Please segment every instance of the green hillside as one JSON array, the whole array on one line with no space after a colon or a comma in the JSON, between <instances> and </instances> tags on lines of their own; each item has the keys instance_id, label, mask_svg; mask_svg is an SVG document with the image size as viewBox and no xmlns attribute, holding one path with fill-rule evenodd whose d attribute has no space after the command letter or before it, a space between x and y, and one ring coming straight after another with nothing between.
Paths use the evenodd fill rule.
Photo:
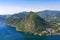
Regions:
<instances>
[{"instance_id":1,"label":"green hillside","mask_svg":"<svg viewBox=\"0 0 60 40\"><path fill-rule=\"evenodd\" d=\"M29 15L22 19L20 23L17 24L16 29L19 31L21 31L33 33L39 33L45 30L46 27L47 29L47 22L46 22L39 16L35 13L34 12L30 12Z\"/></svg>"},{"instance_id":2,"label":"green hillside","mask_svg":"<svg viewBox=\"0 0 60 40\"><path fill-rule=\"evenodd\" d=\"M47 22L35 13L33 12L29 12L28 15L20 15L22 14L13 15L5 21L6 24L10 26L16 27L16 30L19 31L25 32L28 33L33 33L40 34L41 32L47 30L45 29L49 27L48 22Z\"/></svg>"}]
</instances>

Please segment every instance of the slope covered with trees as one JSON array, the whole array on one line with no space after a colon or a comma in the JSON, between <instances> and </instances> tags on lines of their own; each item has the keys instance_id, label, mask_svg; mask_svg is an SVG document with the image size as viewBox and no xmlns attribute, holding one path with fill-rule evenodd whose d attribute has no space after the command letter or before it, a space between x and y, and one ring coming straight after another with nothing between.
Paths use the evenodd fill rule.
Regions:
<instances>
[{"instance_id":1,"label":"slope covered with trees","mask_svg":"<svg viewBox=\"0 0 60 40\"><path fill-rule=\"evenodd\" d=\"M16 30L19 31L27 32L32 33L37 33L38 34L43 31L47 29L46 28L50 27L48 26L48 22L47 22L35 13L33 12L29 12L29 13L24 15L23 13L23 15L19 14L20 15L17 14L12 16L4 22L7 24L7 25L16 27Z\"/></svg>"},{"instance_id":2,"label":"slope covered with trees","mask_svg":"<svg viewBox=\"0 0 60 40\"><path fill-rule=\"evenodd\" d=\"M35 13L34 12L30 12L29 15L22 19L20 23L18 23L16 29L17 27L17 30L28 32L34 33L32 32L38 32L38 33L46 29L44 28L47 28L47 22L44 21L46 20L44 20L39 16Z\"/></svg>"}]
</instances>

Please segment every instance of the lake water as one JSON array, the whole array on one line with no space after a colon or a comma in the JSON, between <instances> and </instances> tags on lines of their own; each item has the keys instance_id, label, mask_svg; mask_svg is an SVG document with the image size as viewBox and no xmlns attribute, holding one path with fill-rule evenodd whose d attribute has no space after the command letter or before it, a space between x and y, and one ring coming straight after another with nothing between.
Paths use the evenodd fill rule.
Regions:
<instances>
[{"instance_id":1,"label":"lake water","mask_svg":"<svg viewBox=\"0 0 60 40\"><path fill-rule=\"evenodd\" d=\"M4 22L0 20L0 40L24 40L24 39L23 35L16 31L15 28L13 28L9 26L4 25L3 23Z\"/></svg>"},{"instance_id":2,"label":"lake water","mask_svg":"<svg viewBox=\"0 0 60 40\"><path fill-rule=\"evenodd\" d=\"M28 34L21 32L16 31L16 29L10 26L8 26L2 23L5 21L0 20L0 40L60 40L60 36L56 35L58 36L41 36L41 37L36 35L36 36L32 34Z\"/></svg>"}]
</instances>

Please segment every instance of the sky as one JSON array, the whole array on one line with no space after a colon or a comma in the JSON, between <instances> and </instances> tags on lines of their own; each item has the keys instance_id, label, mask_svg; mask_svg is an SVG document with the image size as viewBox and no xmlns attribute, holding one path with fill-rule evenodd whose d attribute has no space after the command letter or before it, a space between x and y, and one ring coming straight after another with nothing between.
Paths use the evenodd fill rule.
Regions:
<instances>
[{"instance_id":1,"label":"sky","mask_svg":"<svg viewBox=\"0 0 60 40\"><path fill-rule=\"evenodd\" d=\"M25 11L29 12L30 11L34 11L35 12L45 10L60 10L60 0L0 0L0 15L13 14Z\"/></svg>"}]
</instances>

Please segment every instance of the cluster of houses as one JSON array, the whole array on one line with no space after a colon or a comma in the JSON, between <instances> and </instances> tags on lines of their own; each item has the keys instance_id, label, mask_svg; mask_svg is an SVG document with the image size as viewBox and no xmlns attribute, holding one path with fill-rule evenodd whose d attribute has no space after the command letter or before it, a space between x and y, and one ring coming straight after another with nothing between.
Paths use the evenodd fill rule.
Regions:
<instances>
[{"instance_id":1,"label":"cluster of houses","mask_svg":"<svg viewBox=\"0 0 60 40\"><path fill-rule=\"evenodd\" d=\"M46 34L47 36L50 35L60 35L60 27L57 26L60 26L60 23L56 23L58 24L53 24L57 27L59 28L55 30L56 29L50 28L46 28L46 30L41 32L39 35Z\"/></svg>"}]
</instances>

